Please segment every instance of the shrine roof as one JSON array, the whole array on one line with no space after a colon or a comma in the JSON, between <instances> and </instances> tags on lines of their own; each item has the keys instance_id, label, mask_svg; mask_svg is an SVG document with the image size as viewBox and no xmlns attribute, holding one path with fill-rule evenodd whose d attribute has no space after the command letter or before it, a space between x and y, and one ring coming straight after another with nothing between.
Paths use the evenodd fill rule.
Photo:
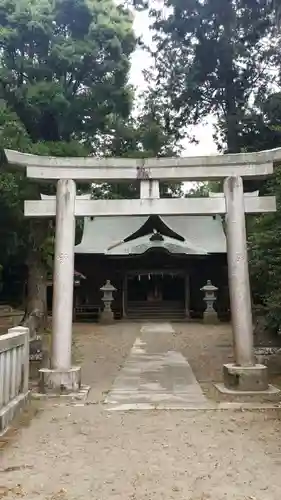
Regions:
<instances>
[{"instance_id":1,"label":"shrine roof","mask_svg":"<svg viewBox=\"0 0 281 500\"><path fill-rule=\"evenodd\" d=\"M100 217L84 218L84 229L81 243L75 247L75 254L82 254L130 255L139 254L143 253L151 248L163 248L171 253L175 253L200 255L215 253L226 253L226 241L221 218L217 216L196 216L183 215L179 216L164 216L159 218L170 231L165 234L162 231L158 234L163 234L163 239L151 238L155 232L151 231L146 234L139 234L139 230L147 223L149 217L144 216ZM136 233L136 239L129 238ZM173 237L173 233L180 236L180 238Z\"/></svg>"}]
</instances>

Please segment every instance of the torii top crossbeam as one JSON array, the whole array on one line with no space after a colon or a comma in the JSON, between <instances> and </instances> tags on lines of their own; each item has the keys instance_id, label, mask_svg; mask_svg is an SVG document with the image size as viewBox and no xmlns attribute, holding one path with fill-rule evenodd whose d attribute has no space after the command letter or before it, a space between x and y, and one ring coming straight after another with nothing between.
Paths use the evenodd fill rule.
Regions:
<instances>
[{"instance_id":1,"label":"torii top crossbeam","mask_svg":"<svg viewBox=\"0 0 281 500\"><path fill-rule=\"evenodd\" d=\"M127 158L69 157L71 158L61 157L38 156L11 150L5 150L6 157L9 163L14 166L27 167L27 178L47 180L72 179L81 182L126 181L152 179L167 181L209 180L214 180L236 175L247 178L266 177L273 173L273 166L281 161L281 147L270 150L252 153L243 153L194 157L133 159Z\"/></svg>"}]
</instances>

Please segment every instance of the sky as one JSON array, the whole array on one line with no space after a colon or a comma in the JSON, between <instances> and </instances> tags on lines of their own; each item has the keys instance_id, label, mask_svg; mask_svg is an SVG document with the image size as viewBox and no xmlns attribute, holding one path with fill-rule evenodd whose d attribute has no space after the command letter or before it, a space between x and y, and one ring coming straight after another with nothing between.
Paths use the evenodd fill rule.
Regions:
<instances>
[{"instance_id":1,"label":"sky","mask_svg":"<svg viewBox=\"0 0 281 500\"><path fill-rule=\"evenodd\" d=\"M217 154L217 149L212 137L213 131L213 122L215 121L210 118L205 125L191 126L190 131L200 143L196 144L190 144L188 140L183 142L184 150L183 154L189 156ZM151 62L148 54L144 50L138 49L134 54L132 58L131 73L131 83L135 86L137 90L141 90L145 88L145 83L142 72L143 70L148 68ZM135 13L134 29L137 36L141 36L146 44L152 44L152 39L149 27L149 19L146 12Z\"/></svg>"}]
</instances>

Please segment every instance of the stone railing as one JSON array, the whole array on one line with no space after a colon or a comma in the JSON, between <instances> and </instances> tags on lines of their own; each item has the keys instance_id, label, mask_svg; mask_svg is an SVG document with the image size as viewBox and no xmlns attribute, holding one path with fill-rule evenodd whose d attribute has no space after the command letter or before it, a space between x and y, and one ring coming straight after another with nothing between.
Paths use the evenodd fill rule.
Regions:
<instances>
[{"instance_id":1,"label":"stone railing","mask_svg":"<svg viewBox=\"0 0 281 500\"><path fill-rule=\"evenodd\" d=\"M4 431L17 413L27 401L28 395L29 363L29 329L22 327L16 327L8 330L8 333L0 336L0 433Z\"/></svg>"}]
</instances>

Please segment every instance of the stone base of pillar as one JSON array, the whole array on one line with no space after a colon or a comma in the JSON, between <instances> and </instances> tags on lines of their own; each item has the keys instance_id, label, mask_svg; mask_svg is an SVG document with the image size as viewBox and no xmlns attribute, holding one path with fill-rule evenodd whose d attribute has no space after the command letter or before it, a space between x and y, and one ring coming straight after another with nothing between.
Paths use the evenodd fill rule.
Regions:
<instances>
[{"instance_id":1,"label":"stone base of pillar","mask_svg":"<svg viewBox=\"0 0 281 500\"><path fill-rule=\"evenodd\" d=\"M219 323L219 319L217 314L214 310L213 312L204 312L203 317L203 319L204 323L209 324L217 324Z\"/></svg>"},{"instance_id":2,"label":"stone base of pillar","mask_svg":"<svg viewBox=\"0 0 281 500\"><path fill-rule=\"evenodd\" d=\"M114 322L114 313L111 311L104 310L101 314L100 317L100 323L105 324L110 324Z\"/></svg>"},{"instance_id":3,"label":"stone base of pillar","mask_svg":"<svg viewBox=\"0 0 281 500\"><path fill-rule=\"evenodd\" d=\"M227 364L223 366L224 384L227 390L253 392L267 391L269 386L268 383L268 370L266 366L258 364L251 366L244 367L233 364Z\"/></svg>"},{"instance_id":4,"label":"stone base of pillar","mask_svg":"<svg viewBox=\"0 0 281 500\"><path fill-rule=\"evenodd\" d=\"M40 379L39 384L40 391L43 393L61 394L65 394L79 392L81 387L81 367L72 367L68 370L64 370L52 369L43 368L39 370Z\"/></svg>"}]
</instances>

